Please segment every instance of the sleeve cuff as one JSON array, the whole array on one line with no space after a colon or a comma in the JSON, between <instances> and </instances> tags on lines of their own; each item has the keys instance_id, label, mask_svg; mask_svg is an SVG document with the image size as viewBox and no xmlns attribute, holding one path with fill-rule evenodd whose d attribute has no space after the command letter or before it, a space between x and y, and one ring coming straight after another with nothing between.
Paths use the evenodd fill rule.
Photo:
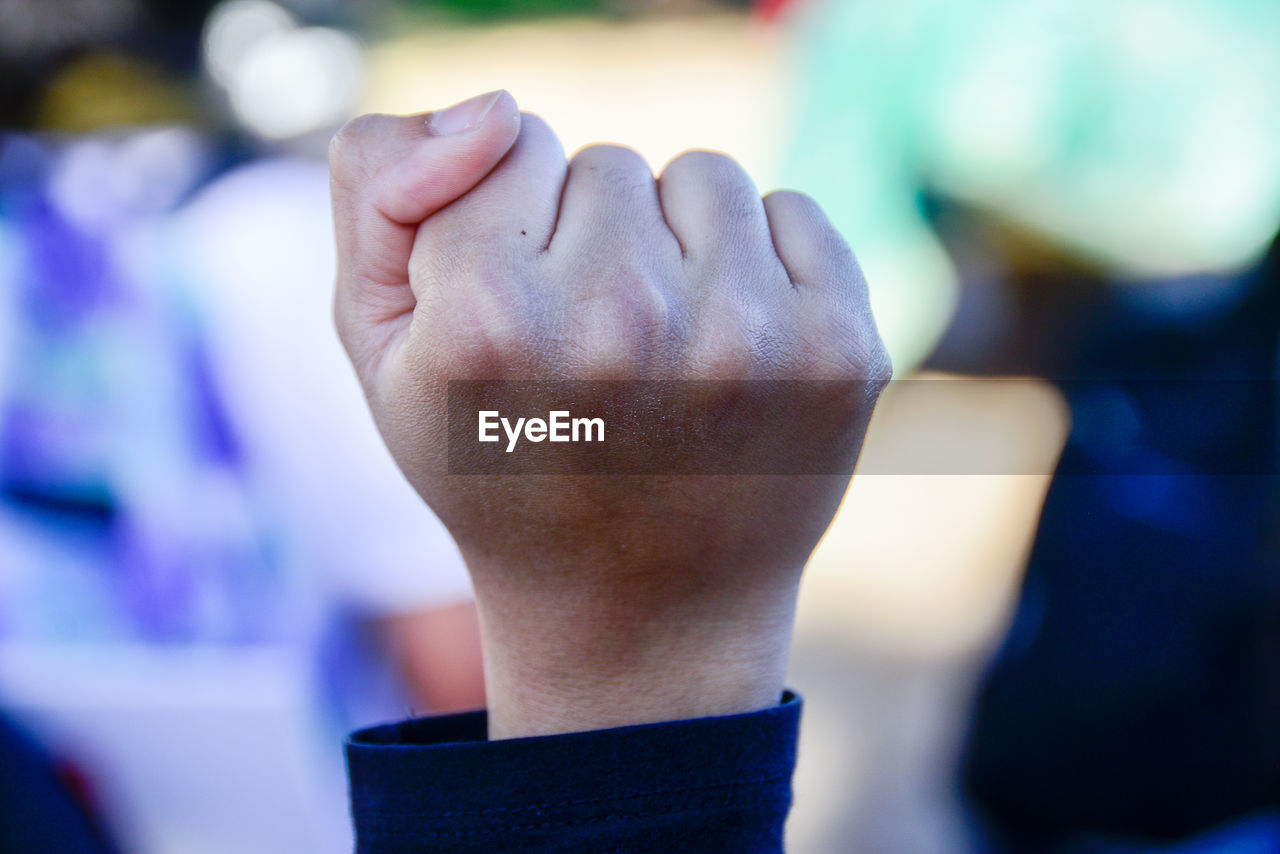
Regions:
<instances>
[{"instance_id":1,"label":"sleeve cuff","mask_svg":"<svg viewBox=\"0 0 1280 854\"><path fill-rule=\"evenodd\" d=\"M485 712L420 719L362 730L349 736L346 747L358 852L539 850L554 851L647 850L781 852L782 832L790 801L801 700L789 691L777 706L751 713L492 742L486 740Z\"/></svg>"}]
</instances>

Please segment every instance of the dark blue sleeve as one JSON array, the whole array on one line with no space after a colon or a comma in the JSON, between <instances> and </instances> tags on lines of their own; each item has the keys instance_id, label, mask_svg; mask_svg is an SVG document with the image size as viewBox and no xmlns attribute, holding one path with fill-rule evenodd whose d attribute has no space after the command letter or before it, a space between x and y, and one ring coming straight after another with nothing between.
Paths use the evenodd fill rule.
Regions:
<instances>
[{"instance_id":1,"label":"dark blue sleeve","mask_svg":"<svg viewBox=\"0 0 1280 854\"><path fill-rule=\"evenodd\" d=\"M414 720L355 732L346 746L358 854L408 854L412 852L715 852L782 852L784 822L789 809L801 700L788 692L779 705L758 712L530 738L487 741L484 712Z\"/></svg>"}]
</instances>

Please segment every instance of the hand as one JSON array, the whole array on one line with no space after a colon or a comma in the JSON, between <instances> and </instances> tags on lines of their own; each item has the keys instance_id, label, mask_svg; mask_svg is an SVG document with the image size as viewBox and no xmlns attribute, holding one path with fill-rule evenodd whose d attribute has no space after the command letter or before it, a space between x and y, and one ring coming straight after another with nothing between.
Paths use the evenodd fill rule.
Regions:
<instances>
[{"instance_id":1,"label":"hand","mask_svg":"<svg viewBox=\"0 0 1280 854\"><path fill-rule=\"evenodd\" d=\"M340 260L335 317L383 436L402 471L454 535L471 571L480 614L492 737L507 737L754 710L775 704L780 695L800 571L843 497L878 390L889 378L889 362L871 318L864 281L848 248L813 201L793 192L774 193L762 199L741 167L718 153L690 152L671 162L657 181L639 155L622 147L590 146L568 163L553 131L534 115L519 116L509 95L498 94L483 117L451 136L421 118L358 118L339 133L330 152ZM654 380L766 380L776 389L812 380L848 381L804 406L739 404L725 395L670 415L687 434L715 426L753 437L759 460L800 451L827 475L460 475L448 473L447 396L449 380ZM587 403L640 419L651 413L640 383L608 383Z\"/></svg>"}]
</instances>

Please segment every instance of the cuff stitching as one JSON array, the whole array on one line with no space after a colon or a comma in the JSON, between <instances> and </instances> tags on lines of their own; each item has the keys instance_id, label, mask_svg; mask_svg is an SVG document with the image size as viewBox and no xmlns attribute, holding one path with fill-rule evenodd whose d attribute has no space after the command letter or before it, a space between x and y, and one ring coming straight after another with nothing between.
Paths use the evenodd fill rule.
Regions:
<instances>
[{"instance_id":1,"label":"cuff stitching","mask_svg":"<svg viewBox=\"0 0 1280 854\"><path fill-rule=\"evenodd\" d=\"M683 813L700 813L715 810L728 810L740 808L758 809L758 801L746 798L725 798L720 800L678 805L664 810L600 815L577 819L569 819L532 824L500 824L464 831L426 831L420 839L426 840L474 837L509 834L515 832L546 830L623 820L647 819ZM415 851L420 849L409 848L404 850Z\"/></svg>"},{"instance_id":2,"label":"cuff stitching","mask_svg":"<svg viewBox=\"0 0 1280 854\"><path fill-rule=\"evenodd\" d=\"M745 788L789 781L790 773L758 779L724 782L645 791L626 792L589 799L553 802L515 807L496 807L465 811L372 811L368 813L382 818L399 817L421 817L436 816L442 818L471 817L495 814L517 813L537 810L584 806L606 802L679 794L723 788Z\"/></svg>"}]
</instances>

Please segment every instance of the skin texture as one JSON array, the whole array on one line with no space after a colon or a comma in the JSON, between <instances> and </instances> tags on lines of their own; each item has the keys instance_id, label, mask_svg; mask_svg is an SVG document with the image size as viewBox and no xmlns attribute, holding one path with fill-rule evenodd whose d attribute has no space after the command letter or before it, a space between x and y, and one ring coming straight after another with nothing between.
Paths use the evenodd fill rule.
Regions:
<instances>
[{"instance_id":1,"label":"skin texture","mask_svg":"<svg viewBox=\"0 0 1280 854\"><path fill-rule=\"evenodd\" d=\"M754 710L775 704L780 696L800 571L845 492L878 391L891 371L869 310L865 283L850 250L813 201L795 192L760 195L742 168L724 155L691 151L671 162L657 179L636 152L616 146L589 146L568 162L554 132L537 116L519 113L509 94L496 92L451 109L450 118L373 116L356 119L337 135L330 152L339 254L335 318L381 432L400 468L453 534L473 575L481 632L492 738L504 738ZM564 380L832 380L857 382L805 406L742 406L714 395L672 416L695 433L718 419L744 419L763 460L800 448L827 473L819 475L451 475L446 471L446 383L461 379ZM599 392L613 411L643 413L646 401L623 383ZM670 447L637 449L657 466Z\"/></svg>"}]
</instances>

